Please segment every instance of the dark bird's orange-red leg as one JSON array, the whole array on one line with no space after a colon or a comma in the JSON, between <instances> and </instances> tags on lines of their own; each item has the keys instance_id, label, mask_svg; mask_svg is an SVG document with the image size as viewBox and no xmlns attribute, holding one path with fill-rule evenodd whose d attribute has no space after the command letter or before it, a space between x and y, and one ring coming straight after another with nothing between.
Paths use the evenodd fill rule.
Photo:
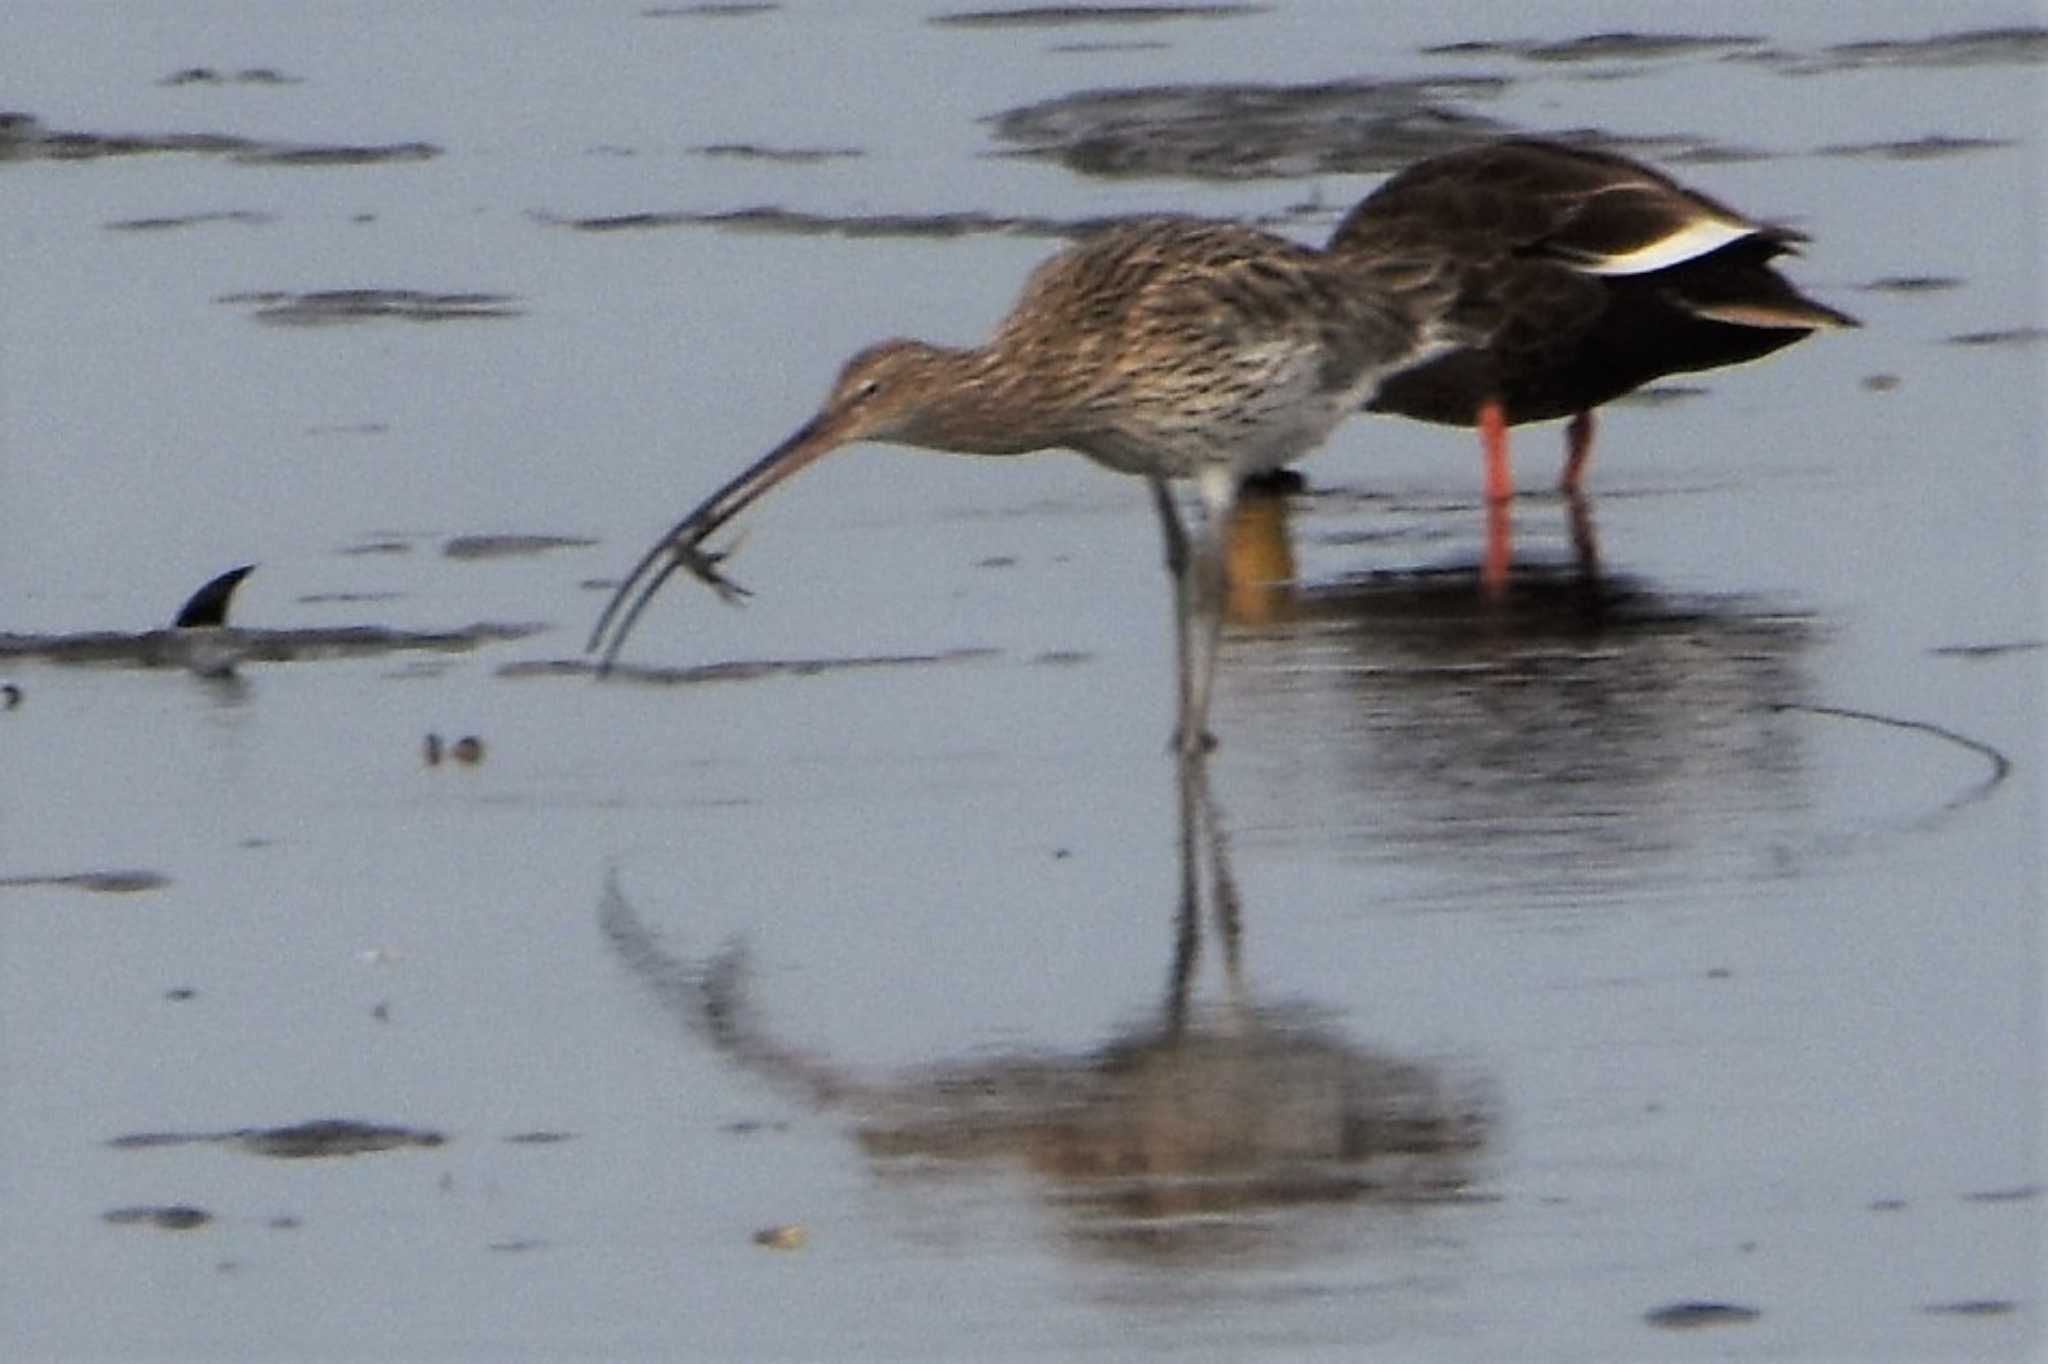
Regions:
<instances>
[{"instance_id":1,"label":"dark bird's orange-red leg","mask_svg":"<svg viewBox=\"0 0 2048 1364\"><path fill-rule=\"evenodd\" d=\"M1507 426L1503 405L1498 399L1490 399L1481 404L1477 420L1484 456L1486 535L1481 571L1481 586L1489 596L1498 596L1505 589L1511 550L1511 504L1513 488L1509 463Z\"/></svg>"},{"instance_id":2,"label":"dark bird's orange-red leg","mask_svg":"<svg viewBox=\"0 0 2048 1364\"><path fill-rule=\"evenodd\" d=\"M1488 399L1479 407L1477 425L1482 442L1486 498L1490 501L1503 501L1513 496L1513 486L1509 463L1507 426L1503 405L1498 399Z\"/></svg>"}]
</instances>

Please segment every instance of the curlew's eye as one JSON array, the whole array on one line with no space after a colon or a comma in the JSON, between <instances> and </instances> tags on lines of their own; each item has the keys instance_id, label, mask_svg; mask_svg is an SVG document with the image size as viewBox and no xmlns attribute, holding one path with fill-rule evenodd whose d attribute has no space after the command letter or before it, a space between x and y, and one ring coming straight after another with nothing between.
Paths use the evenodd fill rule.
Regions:
<instances>
[{"instance_id":1,"label":"curlew's eye","mask_svg":"<svg viewBox=\"0 0 2048 1364\"><path fill-rule=\"evenodd\" d=\"M881 390L881 380L871 378L862 381L854 389L850 396L852 401L859 402L868 400Z\"/></svg>"}]
</instances>

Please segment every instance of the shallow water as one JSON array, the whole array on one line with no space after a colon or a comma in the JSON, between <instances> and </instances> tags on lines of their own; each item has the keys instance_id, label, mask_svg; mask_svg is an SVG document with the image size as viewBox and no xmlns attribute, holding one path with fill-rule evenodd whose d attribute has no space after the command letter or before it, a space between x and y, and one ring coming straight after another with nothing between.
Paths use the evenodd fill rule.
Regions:
<instances>
[{"instance_id":1,"label":"shallow water","mask_svg":"<svg viewBox=\"0 0 2048 1364\"><path fill-rule=\"evenodd\" d=\"M132 12L29 2L7 11L0 122L0 572L0 876L4 1334L12 1357L973 1357L1161 1354L1189 1358L2020 1357L2040 1344L2042 1037L2042 36L2025 8L1717 5L1711 31L1620 35L1642 12L1580 2L1476 32L1454 9L1360 26L1347 7L1244 7L1144 22L951 22L831 5L510 9L172 5ZM1056 238L1094 220L1167 208L1254 218L1311 241L1435 130L1593 130L1815 240L1788 273L1867 325L1606 410L1588 529L1554 496L1555 428L1518 431L1517 575L1505 604L1478 601L1479 467L1470 433L1361 418L1306 467L1310 489L1245 519L1206 790L1191 794L1165 754L1172 642L1146 495L1072 457L977 462L868 446L826 462L753 512L730 570L757 595L743 612L672 586L601 687L579 653L611 582L677 514L806 416L843 356L878 335L977 339ZM196 677L163 626L208 577L254 560L234 605L233 677ZM1333 85L1406 81L1389 123L1330 118Z\"/></svg>"}]
</instances>

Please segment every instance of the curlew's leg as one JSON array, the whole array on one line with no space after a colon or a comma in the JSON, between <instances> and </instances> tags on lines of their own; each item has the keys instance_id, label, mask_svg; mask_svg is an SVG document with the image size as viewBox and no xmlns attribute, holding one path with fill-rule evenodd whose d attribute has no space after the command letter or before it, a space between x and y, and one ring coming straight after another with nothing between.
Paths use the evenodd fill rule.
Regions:
<instances>
[{"instance_id":1,"label":"curlew's leg","mask_svg":"<svg viewBox=\"0 0 2048 1364\"><path fill-rule=\"evenodd\" d=\"M1236 472L1227 466L1215 465L1202 467L1196 479L1204 514L1193 542L1187 571L1190 644L1190 681L1186 711L1181 721L1180 748L1183 753L1205 752L1216 745L1207 723L1228 588L1228 537L1241 483Z\"/></svg>"},{"instance_id":2,"label":"curlew's leg","mask_svg":"<svg viewBox=\"0 0 2048 1364\"><path fill-rule=\"evenodd\" d=\"M1190 648L1190 618L1191 612L1188 538L1168 484L1162 476L1148 476L1148 481L1162 530L1166 567L1172 581L1175 630L1177 693L1176 725L1184 727L1189 711L1192 688ZM1181 731L1177 727L1175 743L1179 745Z\"/></svg>"},{"instance_id":3,"label":"curlew's leg","mask_svg":"<svg viewBox=\"0 0 2048 1364\"><path fill-rule=\"evenodd\" d=\"M1567 458L1560 477L1559 490L1568 495L1576 495L1581 491L1583 475L1590 460L1596 431L1596 416L1591 408L1573 415L1566 430Z\"/></svg>"},{"instance_id":4,"label":"curlew's leg","mask_svg":"<svg viewBox=\"0 0 2048 1364\"><path fill-rule=\"evenodd\" d=\"M1178 706L1175 746L1184 754L1203 752L1214 746L1205 724L1217 652L1226 585L1225 544L1230 514L1236 500L1237 480L1231 469L1220 467L1204 470L1198 480L1205 511L1195 536L1189 537L1164 477L1148 477L1165 544L1167 568L1174 581Z\"/></svg>"}]
</instances>

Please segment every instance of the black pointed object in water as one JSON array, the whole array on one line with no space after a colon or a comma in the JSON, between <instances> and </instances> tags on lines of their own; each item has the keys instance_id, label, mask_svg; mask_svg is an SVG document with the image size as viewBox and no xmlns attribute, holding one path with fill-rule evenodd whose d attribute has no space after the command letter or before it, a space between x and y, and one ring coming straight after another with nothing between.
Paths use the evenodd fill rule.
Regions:
<instances>
[{"instance_id":1,"label":"black pointed object in water","mask_svg":"<svg viewBox=\"0 0 2048 1364\"><path fill-rule=\"evenodd\" d=\"M233 568L206 583L188 599L176 616L171 633L176 658L193 673L206 679L233 680L246 648L243 642L227 629L227 617L235 590L256 565L250 564Z\"/></svg>"},{"instance_id":2,"label":"black pointed object in water","mask_svg":"<svg viewBox=\"0 0 2048 1364\"><path fill-rule=\"evenodd\" d=\"M174 628L217 628L225 626L232 598L240 583L257 565L248 564L224 572L206 583L191 596L180 609L173 622Z\"/></svg>"}]
</instances>

